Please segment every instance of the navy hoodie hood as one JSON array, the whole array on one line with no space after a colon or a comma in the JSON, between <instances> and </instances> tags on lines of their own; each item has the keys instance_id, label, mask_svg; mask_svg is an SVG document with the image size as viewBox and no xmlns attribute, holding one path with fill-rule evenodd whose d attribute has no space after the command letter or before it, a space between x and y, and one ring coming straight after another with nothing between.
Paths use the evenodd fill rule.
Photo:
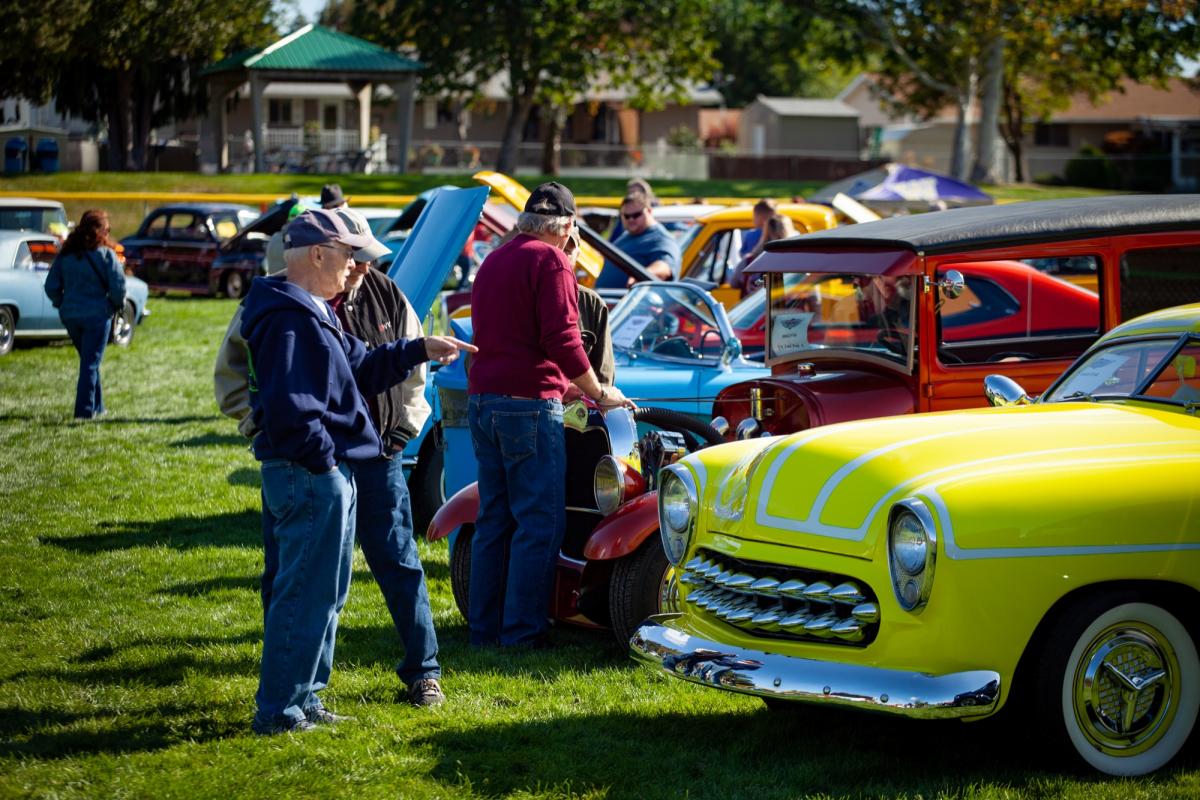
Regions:
<instances>
[{"instance_id":1,"label":"navy hoodie hood","mask_svg":"<svg viewBox=\"0 0 1200 800\"><path fill-rule=\"evenodd\" d=\"M260 431L254 441L254 454L260 461L275 458L298 462L314 473L328 472L340 461L367 459L382 456L382 446L363 395L374 395L405 379L413 367L427 360L423 339L401 339L368 352L362 341L343 331L327 303L323 312L317 304L323 302L281 276L254 279L244 305L242 331L250 356L250 396L252 419Z\"/></svg>"}]
</instances>

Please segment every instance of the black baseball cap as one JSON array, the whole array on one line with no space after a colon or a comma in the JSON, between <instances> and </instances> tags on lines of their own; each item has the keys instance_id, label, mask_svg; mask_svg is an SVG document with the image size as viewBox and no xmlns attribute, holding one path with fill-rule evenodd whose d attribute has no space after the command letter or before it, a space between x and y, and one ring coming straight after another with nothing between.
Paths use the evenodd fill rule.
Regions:
<instances>
[{"instance_id":1,"label":"black baseball cap","mask_svg":"<svg viewBox=\"0 0 1200 800\"><path fill-rule=\"evenodd\" d=\"M537 186L531 193L523 211L548 216L574 216L576 211L573 193L560 183L550 181Z\"/></svg>"}]
</instances>

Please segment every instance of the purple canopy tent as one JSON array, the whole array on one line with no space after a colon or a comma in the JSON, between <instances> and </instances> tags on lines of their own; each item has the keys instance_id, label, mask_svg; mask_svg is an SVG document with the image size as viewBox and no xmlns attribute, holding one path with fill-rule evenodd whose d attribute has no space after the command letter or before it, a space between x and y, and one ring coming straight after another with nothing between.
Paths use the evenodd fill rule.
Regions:
<instances>
[{"instance_id":1,"label":"purple canopy tent","mask_svg":"<svg viewBox=\"0 0 1200 800\"><path fill-rule=\"evenodd\" d=\"M993 198L971 185L947 176L925 170L896 163L892 163L827 185L807 198L812 202L829 204L837 193L845 194L882 214L925 211L951 207L993 204Z\"/></svg>"}]
</instances>

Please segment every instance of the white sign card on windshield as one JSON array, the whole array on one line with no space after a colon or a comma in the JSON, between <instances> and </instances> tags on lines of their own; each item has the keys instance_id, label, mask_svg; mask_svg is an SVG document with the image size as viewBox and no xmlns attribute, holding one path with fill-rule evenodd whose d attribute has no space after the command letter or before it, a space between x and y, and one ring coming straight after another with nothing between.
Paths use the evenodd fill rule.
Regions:
<instances>
[{"instance_id":1,"label":"white sign card on windshield","mask_svg":"<svg viewBox=\"0 0 1200 800\"><path fill-rule=\"evenodd\" d=\"M1080 391L1086 394L1096 394L1103 386L1117 383L1117 372L1129 362L1129 356L1121 353L1107 353L1094 358L1072 376L1068 385L1062 388L1067 394Z\"/></svg>"},{"instance_id":2,"label":"white sign card on windshield","mask_svg":"<svg viewBox=\"0 0 1200 800\"><path fill-rule=\"evenodd\" d=\"M655 315L649 314L633 314L626 318L618 329L612 333L612 342L614 346L628 349L633 347L639 337L650 323L655 320Z\"/></svg>"},{"instance_id":3,"label":"white sign card on windshield","mask_svg":"<svg viewBox=\"0 0 1200 800\"><path fill-rule=\"evenodd\" d=\"M771 349L775 357L801 351L807 348L809 344L807 333L813 317L813 312L788 312L790 313L773 314L771 322Z\"/></svg>"}]
</instances>

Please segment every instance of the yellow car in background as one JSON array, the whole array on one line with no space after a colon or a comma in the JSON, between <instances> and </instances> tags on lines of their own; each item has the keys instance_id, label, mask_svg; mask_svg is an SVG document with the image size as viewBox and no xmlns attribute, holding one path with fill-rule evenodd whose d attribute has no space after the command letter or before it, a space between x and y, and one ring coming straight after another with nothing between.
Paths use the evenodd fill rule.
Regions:
<instances>
[{"instance_id":1,"label":"yellow car in background","mask_svg":"<svg viewBox=\"0 0 1200 800\"><path fill-rule=\"evenodd\" d=\"M677 612L646 619L630 642L634 656L688 682L763 697L771 707L798 701L927 718L987 717L1011 702L1023 728L1104 774L1137 776L1161 768L1180 751L1195 727L1200 701L1200 456L1200 303L1152 313L1116 327L1098 341L1035 402L1005 376L989 376L984 389L994 408L892 417L820 427L785 436L740 441L696 451L659 473L659 520L665 552L678 577Z\"/></svg>"},{"instance_id":2,"label":"yellow car in background","mask_svg":"<svg viewBox=\"0 0 1200 800\"><path fill-rule=\"evenodd\" d=\"M738 205L714 212L699 218L681 245L682 255L680 277L716 284L711 291L714 297L729 310L742 298L740 290L729 285L729 278L741 260L742 236L754 228L753 205ZM776 212L791 219L798 234L837 227L837 213L828 206L804 203L784 203L777 206Z\"/></svg>"}]
</instances>

